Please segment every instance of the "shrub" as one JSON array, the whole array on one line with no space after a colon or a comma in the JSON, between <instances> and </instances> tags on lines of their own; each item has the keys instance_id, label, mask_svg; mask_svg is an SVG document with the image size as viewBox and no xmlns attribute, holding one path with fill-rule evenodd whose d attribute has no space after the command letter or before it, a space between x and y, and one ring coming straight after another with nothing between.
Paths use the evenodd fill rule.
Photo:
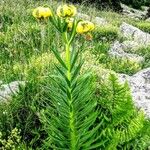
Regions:
<instances>
[{"instance_id":1,"label":"shrub","mask_svg":"<svg viewBox=\"0 0 150 150\"><path fill-rule=\"evenodd\" d=\"M106 65L103 65L112 70L113 70L118 73L124 73L130 75L132 75L136 73L142 69L142 64L137 63L136 60L134 61L126 59L117 58L113 57L115 58L111 58L110 55L107 60L109 62L106 62Z\"/></svg>"},{"instance_id":2,"label":"shrub","mask_svg":"<svg viewBox=\"0 0 150 150\"><path fill-rule=\"evenodd\" d=\"M9 131L16 127L20 130L19 134L21 138L19 143L16 144L24 144L28 146L26 147L30 147L34 149L37 147L40 147L42 143L42 141L45 137L46 133L45 133L41 130L42 126L37 113L38 111L38 109L42 108L43 101L41 100L40 99L41 95L38 94L38 96L35 94L40 93L38 92L43 90L40 89L39 83L32 80L32 82L28 82L25 87L21 87L20 91L17 96L14 96L10 102L0 104L0 132L4 133L3 136L4 140L5 138L6 140L9 135Z\"/></svg>"}]
</instances>

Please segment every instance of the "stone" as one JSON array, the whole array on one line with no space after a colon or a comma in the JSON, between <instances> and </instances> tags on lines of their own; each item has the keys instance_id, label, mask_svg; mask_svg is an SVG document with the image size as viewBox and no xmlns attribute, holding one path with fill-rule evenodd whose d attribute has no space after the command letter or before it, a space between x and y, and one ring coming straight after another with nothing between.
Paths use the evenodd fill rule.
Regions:
<instances>
[{"instance_id":1,"label":"stone","mask_svg":"<svg viewBox=\"0 0 150 150\"><path fill-rule=\"evenodd\" d=\"M11 99L12 96L17 94L19 91L19 89L20 85L24 86L25 85L25 81L14 81L8 84L1 84L0 87L0 102L6 102L10 99Z\"/></svg>"},{"instance_id":2,"label":"stone","mask_svg":"<svg viewBox=\"0 0 150 150\"><path fill-rule=\"evenodd\" d=\"M135 27L124 22L121 26L120 28L120 32L122 33L124 37L131 39L137 42L139 45L148 46L150 45L150 34L147 33L142 31L139 29Z\"/></svg>"},{"instance_id":3,"label":"stone","mask_svg":"<svg viewBox=\"0 0 150 150\"><path fill-rule=\"evenodd\" d=\"M147 15L145 16L150 17L150 8L149 6L147 13Z\"/></svg>"},{"instance_id":4,"label":"stone","mask_svg":"<svg viewBox=\"0 0 150 150\"><path fill-rule=\"evenodd\" d=\"M123 9L122 13L127 16L131 18L141 20L139 19L144 19L146 17L148 10L147 6L146 8L145 6L144 11L135 9L127 6L128 5L122 4L121 5L121 6Z\"/></svg>"},{"instance_id":5,"label":"stone","mask_svg":"<svg viewBox=\"0 0 150 150\"><path fill-rule=\"evenodd\" d=\"M150 17L145 20L145 21L150 22Z\"/></svg>"},{"instance_id":6,"label":"stone","mask_svg":"<svg viewBox=\"0 0 150 150\"><path fill-rule=\"evenodd\" d=\"M125 40L127 41L123 41L122 44L121 42L123 50L126 52L134 52L143 46L139 45L140 44L135 41Z\"/></svg>"},{"instance_id":7,"label":"stone","mask_svg":"<svg viewBox=\"0 0 150 150\"><path fill-rule=\"evenodd\" d=\"M133 54L125 52L125 48L126 49L128 48L123 44L117 41L112 45L112 46L110 50L109 51L109 55L114 57L124 59L131 60L132 62L141 63L145 60L144 59L143 57L136 54Z\"/></svg>"},{"instance_id":8,"label":"stone","mask_svg":"<svg viewBox=\"0 0 150 150\"><path fill-rule=\"evenodd\" d=\"M142 10L146 13L149 11L149 7L147 6L142 6Z\"/></svg>"},{"instance_id":9,"label":"stone","mask_svg":"<svg viewBox=\"0 0 150 150\"><path fill-rule=\"evenodd\" d=\"M130 76L122 74L119 74L119 78L120 82L124 83L126 81L128 82L131 89L131 92L133 99L134 102L136 107L143 110L144 111L146 116L149 118L150 118L150 68L146 68L148 69L144 69L135 74L136 75Z\"/></svg>"}]
</instances>

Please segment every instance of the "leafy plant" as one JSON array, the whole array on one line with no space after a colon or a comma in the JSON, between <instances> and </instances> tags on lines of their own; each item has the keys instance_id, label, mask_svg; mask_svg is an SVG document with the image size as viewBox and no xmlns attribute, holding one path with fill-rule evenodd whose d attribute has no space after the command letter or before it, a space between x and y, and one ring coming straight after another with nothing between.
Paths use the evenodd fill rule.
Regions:
<instances>
[{"instance_id":1,"label":"leafy plant","mask_svg":"<svg viewBox=\"0 0 150 150\"><path fill-rule=\"evenodd\" d=\"M3 134L3 138L5 139L9 136L9 132L14 128L17 127L20 131L19 136L20 134L21 139L19 143L20 144L35 149L35 147L40 147L42 144L42 140L46 138L46 134L42 129L42 125L39 119L37 110L43 107L43 101L38 101L43 98L41 98L41 94L45 95L44 94L44 92L40 87L38 82L32 79L27 83L25 87L21 87L19 92L17 96L15 96L8 102L0 104L0 130Z\"/></svg>"},{"instance_id":2,"label":"leafy plant","mask_svg":"<svg viewBox=\"0 0 150 150\"><path fill-rule=\"evenodd\" d=\"M45 85L45 89L49 89L48 93L50 98L49 104L46 108L41 111L41 120L45 128L44 128L48 136L43 147L46 149L52 148L53 149L69 149L73 150L82 149L94 149L100 145L95 143L98 139L96 135L99 125L93 125L98 115L96 108L96 101L92 97L93 90L92 89L92 79L89 74L80 75L80 71L83 62L81 57L80 50L76 50L73 46L73 42L75 37L77 33L81 34L86 33L92 30L94 26L91 22L87 21L77 21L74 19L66 18L73 16L77 9L70 5L65 5L63 6L59 6L57 10L58 17L53 14L50 20L54 26L58 31L62 37L65 49L65 60L61 57L60 53L54 45L52 50L59 63L60 64L55 64L55 74L49 76L50 83ZM47 9L45 8L38 8L40 17L40 11L44 19L44 14L42 9Z\"/></svg>"},{"instance_id":3,"label":"leafy plant","mask_svg":"<svg viewBox=\"0 0 150 150\"><path fill-rule=\"evenodd\" d=\"M138 54L142 55L144 57L145 61L142 67L145 68L146 68L150 67L150 47L149 46L147 47L138 49L136 52Z\"/></svg>"},{"instance_id":4,"label":"leafy plant","mask_svg":"<svg viewBox=\"0 0 150 150\"><path fill-rule=\"evenodd\" d=\"M113 150L124 149L126 150L131 149L142 150L146 149L149 145L150 136L149 133L149 126L145 131L145 124L147 124L144 118L143 112L139 111L136 110L133 103L132 98L130 94L130 90L127 84L128 83L122 84L121 85L115 75L111 74L107 81L106 79L105 82L102 78L98 83L98 87L96 92L98 103L98 109L100 113L99 117L98 118L98 122L101 122L101 127L99 132L101 136L100 140L101 139L105 139L106 143L100 148L102 149Z\"/></svg>"},{"instance_id":5,"label":"leafy plant","mask_svg":"<svg viewBox=\"0 0 150 150\"><path fill-rule=\"evenodd\" d=\"M14 128L11 132L9 136L8 135L7 139L2 139L4 138L2 133L0 131L0 149L5 150L14 150L19 147L18 146L18 145L21 140L20 132L21 131L16 128Z\"/></svg>"}]
</instances>

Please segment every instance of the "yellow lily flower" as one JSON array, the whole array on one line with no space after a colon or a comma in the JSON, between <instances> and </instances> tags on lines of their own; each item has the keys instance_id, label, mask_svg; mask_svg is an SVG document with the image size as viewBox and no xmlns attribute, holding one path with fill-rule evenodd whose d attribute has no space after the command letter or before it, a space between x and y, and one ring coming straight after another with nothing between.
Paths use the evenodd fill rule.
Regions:
<instances>
[{"instance_id":1,"label":"yellow lily flower","mask_svg":"<svg viewBox=\"0 0 150 150\"><path fill-rule=\"evenodd\" d=\"M33 16L38 19L51 17L52 16L52 12L51 12L50 8L44 7L38 7L34 9L32 13Z\"/></svg>"},{"instance_id":2,"label":"yellow lily flower","mask_svg":"<svg viewBox=\"0 0 150 150\"><path fill-rule=\"evenodd\" d=\"M86 33L91 31L94 30L95 27L93 23L89 21L80 21L77 26L76 31L78 33L83 34L81 33Z\"/></svg>"},{"instance_id":3,"label":"yellow lily flower","mask_svg":"<svg viewBox=\"0 0 150 150\"><path fill-rule=\"evenodd\" d=\"M60 5L57 10L57 15L60 17L70 17L75 16L75 15L77 12L77 10L75 6L71 5L64 4L66 5Z\"/></svg>"}]
</instances>

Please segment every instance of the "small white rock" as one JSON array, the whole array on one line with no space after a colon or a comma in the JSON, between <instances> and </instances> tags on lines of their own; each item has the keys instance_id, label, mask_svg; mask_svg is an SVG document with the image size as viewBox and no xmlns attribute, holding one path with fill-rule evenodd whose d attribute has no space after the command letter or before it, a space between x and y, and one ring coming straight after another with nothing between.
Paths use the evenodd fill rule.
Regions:
<instances>
[{"instance_id":1,"label":"small white rock","mask_svg":"<svg viewBox=\"0 0 150 150\"><path fill-rule=\"evenodd\" d=\"M12 82L8 84L4 84L0 85L0 101L6 101L12 98L11 97L11 96L16 95L19 91L19 87L20 85L24 86L25 85L25 81L15 81L13 82Z\"/></svg>"},{"instance_id":2,"label":"small white rock","mask_svg":"<svg viewBox=\"0 0 150 150\"><path fill-rule=\"evenodd\" d=\"M141 63L145 60L144 59L143 57L136 54L131 54L124 51L126 49L127 49L124 44L120 43L118 41L114 43L109 51L109 55L115 57L123 59L131 60L133 63L133 61L137 63Z\"/></svg>"},{"instance_id":3,"label":"small white rock","mask_svg":"<svg viewBox=\"0 0 150 150\"><path fill-rule=\"evenodd\" d=\"M150 34L142 31L139 29L135 27L124 22L121 26L120 29L120 31L123 35L124 36L127 38L129 38L133 40L139 44L139 45L148 46L150 45Z\"/></svg>"}]
</instances>

